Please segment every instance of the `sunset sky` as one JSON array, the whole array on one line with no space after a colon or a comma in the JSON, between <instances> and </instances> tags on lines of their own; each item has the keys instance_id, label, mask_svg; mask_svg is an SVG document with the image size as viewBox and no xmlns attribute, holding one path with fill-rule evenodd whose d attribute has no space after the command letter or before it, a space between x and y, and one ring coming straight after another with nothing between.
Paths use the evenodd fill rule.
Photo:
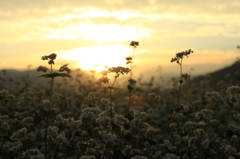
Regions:
<instances>
[{"instance_id":1,"label":"sunset sky","mask_svg":"<svg viewBox=\"0 0 240 159\"><path fill-rule=\"evenodd\" d=\"M34 0L0 0L0 69L26 69L28 65L32 65L32 69L36 68L40 65L47 66L47 62L41 60L41 56L53 53L57 53L56 67L68 63L71 68L80 67L84 69L91 69L92 65L107 66L125 66L125 57L132 55L132 48L128 45L132 40L139 41L139 45L134 56L134 72L149 72L154 73L160 65L163 72L178 72L178 65L170 62L171 58L177 53L191 48L194 52L189 58L184 59L183 65L186 72L193 68L195 69L195 75L212 71L232 64L240 54L236 47L240 44L240 0L234 0L229 1L223 0L203 0L199 1L187 0L46 0L42 1Z\"/></svg>"}]
</instances>

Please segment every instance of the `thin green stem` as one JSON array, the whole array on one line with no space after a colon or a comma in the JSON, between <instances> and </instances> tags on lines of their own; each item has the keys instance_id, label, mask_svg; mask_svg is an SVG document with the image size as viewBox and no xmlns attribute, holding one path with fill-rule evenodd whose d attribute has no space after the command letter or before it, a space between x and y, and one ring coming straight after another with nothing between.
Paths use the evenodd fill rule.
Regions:
<instances>
[{"instance_id":1,"label":"thin green stem","mask_svg":"<svg viewBox=\"0 0 240 159\"><path fill-rule=\"evenodd\" d=\"M132 88L129 92L129 100L127 108L127 113L129 111L131 103L132 95ZM130 71L131 69L130 74L130 81L132 78L132 71L133 73L132 68L132 62L130 64ZM133 48L132 57L131 57L133 61L133 59L135 51L135 46ZM132 87L131 84L130 82L130 86Z\"/></svg>"},{"instance_id":2,"label":"thin green stem","mask_svg":"<svg viewBox=\"0 0 240 159\"><path fill-rule=\"evenodd\" d=\"M180 65L180 78L179 83L180 83L179 87L178 96L177 107L181 106L180 105L181 91L181 86L183 81L182 80L182 59L181 57L181 62L179 63ZM179 112L174 111L174 115L173 116L168 123L167 126L164 127L164 128L160 133L158 137L159 138L169 127L169 126L172 122L178 113Z\"/></svg>"},{"instance_id":3,"label":"thin green stem","mask_svg":"<svg viewBox=\"0 0 240 159\"><path fill-rule=\"evenodd\" d=\"M114 126L113 121L113 114L112 101L112 90L115 83L117 79L117 76L115 76L114 82L113 82L111 87L110 90L110 111L111 123L112 127L111 132L113 135L113 124Z\"/></svg>"},{"instance_id":4,"label":"thin green stem","mask_svg":"<svg viewBox=\"0 0 240 159\"><path fill-rule=\"evenodd\" d=\"M49 112L52 105L52 96L53 88L54 78L51 79L51 84L50 95L49 104L46 114L46 120L45 135L45 159L47 159L47 150L48 152L47 145L47 141L48 143L47 138L47 130L49 122ZM51 74L52 72L52 63L51 65Z\"/></svg>"}]
</instances>

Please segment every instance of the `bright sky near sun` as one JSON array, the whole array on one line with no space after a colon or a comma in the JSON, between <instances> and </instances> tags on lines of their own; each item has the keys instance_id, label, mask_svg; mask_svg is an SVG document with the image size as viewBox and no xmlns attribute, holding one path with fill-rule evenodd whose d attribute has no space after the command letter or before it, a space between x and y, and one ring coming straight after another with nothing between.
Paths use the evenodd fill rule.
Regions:
<instances>
[{"instance_id":1,"label":"bright sky near sun","mask_svg":"<svg viewBox=\"0 0 240 159\"><path fill-rule=\"evenodd\" d=\"M99 70L105 66L124 66L126 62L125 57L132 55L133 48L128 45L132 40L139 41L139 45L136 50L133 61L135 71L152 72L156 71L157 67L161 65L164 71L171 72L178 71L177 65L170 62L171 58L177 53L191 48L195 52L187 59L184 62L187 68L195 68L196 74L210 71L233 63L240 52L236 48L240 43L240 0L234 0L229 1L223 0L203 0L199 1L187 0L80 0L48 0L40 1L18 0L0 0L0 69L26 69L28 65L32 65L32 68L36 68L40 65L47 66L47 62L41 60L41 56L53 53L57 53L56 65L58 66L69 63L69 67L87 69L93 69L93 65L99 65Z\"/></svg>"}]
</instances>

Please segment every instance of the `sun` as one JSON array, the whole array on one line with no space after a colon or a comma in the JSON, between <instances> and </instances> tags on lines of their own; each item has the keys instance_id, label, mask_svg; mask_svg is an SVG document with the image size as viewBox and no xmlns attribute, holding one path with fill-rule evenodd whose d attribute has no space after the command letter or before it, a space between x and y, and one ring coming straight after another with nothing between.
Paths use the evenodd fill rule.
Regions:
<instances>
[{"instance_id":1,"label":"sun","mask_svg":"<svg viewBox=\"0 0 240 159\"><path fill-rule=\"evenodd\" d=\"M79 67L84 70L94 70L98 72L105 70L110 67L125 66L126 62L125 57L130 56L132 53L132 48L123 45L117 44L115 45L108 45L93 47L85 47L79 48L72 50L60 52L58 54L60 59L70 60L75 62L73 63L77 63L75 67Z\"/></svg>"}]
</instances>

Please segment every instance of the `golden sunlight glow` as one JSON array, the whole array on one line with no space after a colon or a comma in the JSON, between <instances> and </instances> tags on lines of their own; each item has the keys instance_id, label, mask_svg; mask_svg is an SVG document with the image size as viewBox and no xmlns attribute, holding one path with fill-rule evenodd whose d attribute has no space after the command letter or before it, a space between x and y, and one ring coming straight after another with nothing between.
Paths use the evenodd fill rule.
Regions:
<instances>
[{"instance_id":1,"label":"golden sunlight glow","mask_svg":"<svg viewBox=\"0 0 240 159\"><path fill-rule=\"evenodd\" d=\"M72 50L60 52L58 53L58 57L62 59L76 61L77 65L74 67L79 67L86 70L94 70L99 71L106 70L106 66L108 67L125 66L126 62L125 58L132 55L132 49L130 46L120 45L104 45L106 46L90 47L84 47ZM137 54L145 50L137 50Z\"/></svg>"},{"instance_id":2,"label":"golden sunlight glow","mask_svg":"<svg viewBox=\"0 0 240 159\"><path fill-rule=\"evenodd\" d=\"M61 39L59 38L66 39L77 39L80 37L84 37L89 40L94 40L100 43L117 41L120 42L126 41L130 41L133 39L139 39L143 37L147 37L149 36L149 32L148 30L143 28L139 28L136 26L121 26L117 24L106 24L96 25L92 23L80 23L76 25L72 25L66 28L52 29L45 29L46 31L51 33L45 35L46 40L47 39Z\"/></svg>"}]
</instances>

